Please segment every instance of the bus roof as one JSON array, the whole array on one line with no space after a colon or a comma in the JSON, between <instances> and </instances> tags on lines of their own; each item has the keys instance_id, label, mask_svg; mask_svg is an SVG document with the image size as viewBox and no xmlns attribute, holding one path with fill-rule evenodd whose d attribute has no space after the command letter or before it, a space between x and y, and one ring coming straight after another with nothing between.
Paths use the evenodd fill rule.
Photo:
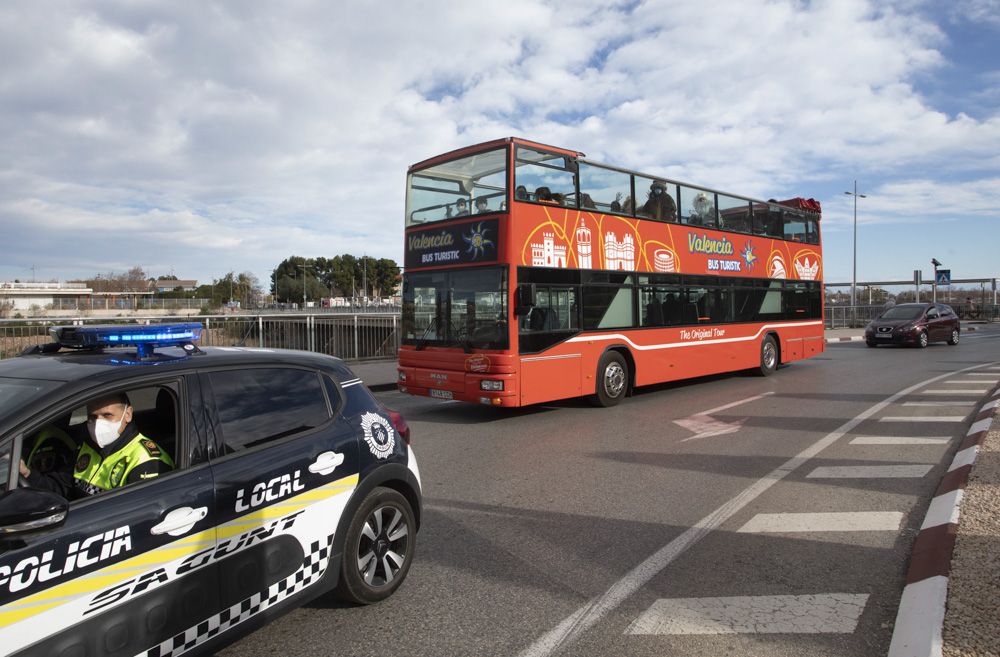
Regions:
<instances>
[{"instance_id":1,"label":"bus roof","mask_svg":"<svg viewBox=\"0 0 1000 657\"><path fill-rule=\"evenodd\" d=\"M519 144L531 147L535 147L573 157L585 157L584 153L557 147L516 137L508 137L464 147L444 153L411 165L407 172L411 172L428 167L446 161L484 150L501 147L510 144Z\"/></svg>"}]
</instances>

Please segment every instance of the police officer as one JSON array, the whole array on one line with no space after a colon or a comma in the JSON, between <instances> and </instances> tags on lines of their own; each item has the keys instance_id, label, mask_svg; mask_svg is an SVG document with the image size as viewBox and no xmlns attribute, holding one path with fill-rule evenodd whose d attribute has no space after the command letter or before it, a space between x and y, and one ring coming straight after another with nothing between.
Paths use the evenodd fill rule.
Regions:
<instances>
[{"instance_id":1,"label":"police officer","mask_svg":"<svg viewBox=\"0 0 1000 657\"><path fill-rule=\"evenodd\" d=\"M89 438L80 445L72 471L72 482L68 481L68 477L34 472L21 463L21 472L32 486L58 491L68 496L72 488L85 495L91 495L155 477L173 468L173 461L154 441L141 435L132 421L133 409L126 394L120 393L93 400L87 406L88 416L87 425Z\"/></svg>"}]
</instances>

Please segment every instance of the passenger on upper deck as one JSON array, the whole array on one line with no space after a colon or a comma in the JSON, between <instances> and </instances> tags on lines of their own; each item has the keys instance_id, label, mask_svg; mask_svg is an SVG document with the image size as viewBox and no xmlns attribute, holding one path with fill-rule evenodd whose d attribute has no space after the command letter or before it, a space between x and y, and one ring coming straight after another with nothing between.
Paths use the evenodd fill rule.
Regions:
<instances>
[{"instance_id":1,"label":"passenger on upper deck","mask_svg":"<svg viewBox=\"0 0 1000 657\"><path fill-rule=\"evenodd\" d=\"M489 212L487 199L483 197L478 197L475 202L476 212L479 213L484 213Z\"/></svg>"},{"instance_id":2,"label":"passenger on upper deck","mask_svg":"<svg viewBox=\"0 0 1000 657\"><path fill-rule=\"evenodd\" d=\"M668 192L665 183L659 181L655 181L651 184L649 194L647 200L641 209L642 213L657 220L675 222L676 220L676 205L672 197Z\"/></svg>"},{"instance_id":3,"label":"passenger on upper deck","mask_svg":"<svg viewBox=\"0 0 1000 657\"><path fill-rule=\"evenodd\" d=\"M715 226L715 209L712 201L705 192L699 192L692 202L692 211L687 222L694 225Z\"/></svg>"},{"instance_id":4,"label":"passenger on upper deck","mask_svg":"<svg viewBox=\"0 0 1000 657\"><path fill-rule=\"evenodd\" d=\"M546 186L541 186L536 189L535 194L535 199L540 202L549 203L554 203L552 196L551 190Z\"/></svg>"},{"instance_id":5,"label":"passenger on upper deck","mask_svg":"<svg viewBox=\"0 0 1000 657\"><path fill-rule=\"evenodd\" d=\"M519 200L523 201L525 200L529 200L528 194L525 185L518 185L515 190L515 200Z\"/></svg>"},{"instance_id":6,"label":"passenger on upper deck","mask_svg":"<svg viewBox=\"0 0 1000 657\"><path fill-rule=\"evenodd\" d=\"M465 216L469 215L469 212L465 198L459 198L456 204L456 212L455 216Z\"/></svg>"}]
</instances>

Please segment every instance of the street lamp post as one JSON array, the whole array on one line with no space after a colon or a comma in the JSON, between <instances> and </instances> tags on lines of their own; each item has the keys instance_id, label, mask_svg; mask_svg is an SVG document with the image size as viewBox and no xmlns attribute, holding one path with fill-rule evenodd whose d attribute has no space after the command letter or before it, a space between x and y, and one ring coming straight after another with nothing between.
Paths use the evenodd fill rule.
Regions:
<instances>
[{"instance_id":1,"label":"street lamp post","mask_svg":"<svg viewBox=\"0 0 1000 657\"><path fill-rule=\"evenodd\" d=\"M843 193L853 197L853 258L852 275L851 298L851 303L852 307L856 305L856 287L857 253L857 198L866 198L866 195L857 193L857 182L855 178L854 183L853 192L849 191Z\"/></svg>"},{"instance_id":2,"label":"street lamp post","mask_svg":"<svg viewBox=\"0 0 1000 657\"><path fill-rule=\"evenodd\" d=\"M307 279L307 265L303 264L301 265L296 265L303 270L303 301L302 308L305 309L307 301L306 287Z\"/></svg>"},{"instance_id":3,"label":"street lamp post","mask_svg":"<svg viewBox=\"0 0 1000 657\"><path fill-rule=\"evenodd\" d=\"M934 277L932 285L932 301L936 304L936 297L938 276L937 275L938 271L938 267L942 264L933 257L931 262L934 269Z\"/></svg>"}]
</instances>

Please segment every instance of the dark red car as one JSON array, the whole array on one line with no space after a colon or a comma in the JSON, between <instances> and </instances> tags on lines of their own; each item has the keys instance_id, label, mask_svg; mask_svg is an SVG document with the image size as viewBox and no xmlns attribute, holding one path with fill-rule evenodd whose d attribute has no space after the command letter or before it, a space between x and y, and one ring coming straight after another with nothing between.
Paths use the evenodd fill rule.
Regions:
<instances>
[{"instance_id":1,"label":"dark red car","mask_svg":"<svg viewBox=\"0 0 1000 657\"><path fill-rule=\"evenodd\" d=\"M911 344L922 348L934 341L945 341L951 345L958 345L960 337L960 322L958 316L949 305L934 303L908 303L893 306L876 319L869 323L865 330L865 340L868 347L875 347L881 344Z\"/></svg>"}]
</instances>

